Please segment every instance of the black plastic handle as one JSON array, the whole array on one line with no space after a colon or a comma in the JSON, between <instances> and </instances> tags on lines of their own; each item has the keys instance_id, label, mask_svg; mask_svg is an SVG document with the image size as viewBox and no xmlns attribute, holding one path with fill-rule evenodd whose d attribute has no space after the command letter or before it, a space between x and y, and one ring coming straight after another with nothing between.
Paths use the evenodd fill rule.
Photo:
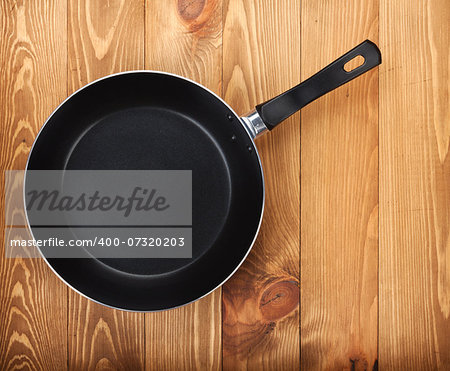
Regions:
<instances>
[{"instance_id":1,"label":"black plastic handle","mask_svg":"<svg viewBox=\"0 0 450 371\"><path fill-rule=\"evenodd\" d=\"M381 63L381 53L377 46L369 40L366 40L317 73L293 88L263 103L256 106L257 112L269 130L271 130L280 123L309 103L355 78L363 74ZM351 60L359 55L364 58L363 64L348 72L344 69L344 65Z\"/></svg>"}]
</instances>

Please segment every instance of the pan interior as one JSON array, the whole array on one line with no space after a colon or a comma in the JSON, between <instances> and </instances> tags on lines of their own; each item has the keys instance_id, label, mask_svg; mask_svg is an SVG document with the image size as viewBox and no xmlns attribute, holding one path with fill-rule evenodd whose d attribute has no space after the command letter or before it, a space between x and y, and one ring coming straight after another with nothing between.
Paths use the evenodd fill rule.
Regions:
<instances>
[{"instance_id":1,"label":"pan interior","mask_svg":"<svg viewBox=\"0 0 450 371\"><path fill-rule=\"evenodd\" d=\"M141 274L158 274L170 272L188 264L200 256L212 245L221 232L228 214L231 188L229 171L223 153L211 135L197 122L191 118L176 111L159 107L141 106L118 111L107 115L96 122L83 134L70 151L65 168L69 170L140 170L144 169L157 170L192 170L192 224L195 228L192 259L100 259L104 264L128 273ZM79 234L83 230L77 229Z\"/></svg>"}]
</instances>

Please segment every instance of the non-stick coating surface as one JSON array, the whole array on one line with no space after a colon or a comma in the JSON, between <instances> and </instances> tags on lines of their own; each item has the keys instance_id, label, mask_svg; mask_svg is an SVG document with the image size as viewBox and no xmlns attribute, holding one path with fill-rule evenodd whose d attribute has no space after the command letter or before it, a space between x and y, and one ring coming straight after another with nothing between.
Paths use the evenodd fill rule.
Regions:
<instances>
[{"instance_id":1,"label":"non-stick coating surface","mask_svg":"<svg viewBox=\"0 0 450 371\"><path fill-rule=\"evenodd\" d=\"M200 297L216 287L232 273L246 255L258 228L263 206L263 182L258 157L252 142L234 113L219 99L203 88L189 81L172 75L148 72L136 72L116 75L99 81L81 90L62 105L49 120L38 137L29 159L28 169L148 170L192 170L193 210L192 223L193 243L193 259L47 259L51 266L67 283L88 297L114 307L133 310L159 310L181 305ZM39 231L32 227L34 235ZM30 225L39 223L31 220Z\"/></svg>"}]
</instances>

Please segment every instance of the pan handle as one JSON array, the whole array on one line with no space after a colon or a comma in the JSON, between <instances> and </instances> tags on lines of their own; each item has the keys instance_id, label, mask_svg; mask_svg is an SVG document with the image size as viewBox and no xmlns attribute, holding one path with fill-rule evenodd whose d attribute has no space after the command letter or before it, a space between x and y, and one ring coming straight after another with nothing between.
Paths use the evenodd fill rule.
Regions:
<instances>
[{"instance_id":1,"label":"pan handle","mask_svg":"<svg viewBox=\"0 0 450 371\"><path fill-rule=\"evenodd\" d=\"M267 129L271 130L283 121L306 105L325 94L363 74L381 63L381 54L376 44L368 40L366 40L327 66L317 73L293 88L263 103L256 106L256 109L243 118L245 123L252 126L252 132L255 137ZM362 56L365 60L361 65L349 71L344 70L346 63L358 56Z\"/></svg>"}]
</instances>

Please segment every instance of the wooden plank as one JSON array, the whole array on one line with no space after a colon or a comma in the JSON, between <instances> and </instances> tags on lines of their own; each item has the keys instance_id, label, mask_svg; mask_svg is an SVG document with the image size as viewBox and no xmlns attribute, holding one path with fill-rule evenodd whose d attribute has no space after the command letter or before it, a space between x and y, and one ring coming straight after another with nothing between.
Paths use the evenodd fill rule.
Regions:
<instances>
[{"instance_id":1,"label":"wooden plank","mask_svg":"<svg viewBox=\"0 0 450 371\"><path fill-rule=\"evenodd\" d=\"M69 84L69 93L98 78L117 72L135 69L143 69L144 65L144 6L141 0L124 1L120 0L112 0L99 2L92 2L88 0L68 0L69 8L68 22Z\"/></svg>"},{"instance_id":2,"label":"wooden plank","mask_svg":"<svg viewBox=\"0 0 450 371\"><path fill-rule=\"evenodd\" d=\"M378 71L375 69L302 109L301 156L301 265L302 279L301 302L301 349L302 369L308 370L323 369L371 370L377 368L377 320L378 300L377 289L378 223ZM302 79L307 78L362 41L367 38L378 42L378 1L302 1Z\"/></svg>"},{"instance_id":3,"label":"wooden plank","mask_svg":"<svg viewBox=\"0 0 450 371\"><path fill-rule=\"evenodd\" d=\"M190 78L204 85L220 96L222 93L221 85L222 75L222 0L182 0L170 2L163 2L146 0L146 33L145 64L147 69L159 70L173 73Z\"/></svg>"},{"instance_id":4,"label":"wooden plank","mask_svg":"<svg viewBox=\"0 0 450 371\"><path fill-rule=\"evenodd\" d=\"M49 3L40 1L28 2L1 1L0 6L0 135L1 149L0 164L1 173L0 186L3 195L4 183L4 170L25 168L26 160L34 138L46 118L66 95L66 1L56 1ZM0 369L66 370L67 336L67 289L41 259L5 258L3 237L5 232L4 223L4 199L2 195L0 203L1 214L0 283Z\"/></svg>"},{"instance_id":5,"label":"wooden plank","mask_svg":"<svg viewBox=\"0 0 450 371\"><path fill-rule=\"evenodd\" d=\"M146 370L220 370L222 365L221 332L221 292L219 288L213 293L198 301L183 307L166 311L146 314Z\"/></svg>"},{"instance_id":6,"label":"wooden plank","mask_svg":"<svg viewBox=\"0 0 450 371\"><path fill-rule=\"evenodd\" d=\"M87 299L71 290L69 297L69 348L68 359L69 369L76 370L128 370L132 371L144 369L144 360L145 356L144 347L144 313L132 313L108 308Z\"/></svg>"},{"instance_id":7,"label":"wooden plank","mask_svg":"<svg viewBox=\"0 0 450 371\"><path fill-rule=\"evenodd\" d=\"M203 84L221 96L222 64L222 0L182 0L169 2L147 0L146 5L146 68L180 74ZM190 305L165 312L146 313L146 370L174 369L192 370L199 369L217 370L221 368L221 291L219 288L206 297Z\"/></svg>"},{"instance_id":8,"label":"wooden plank","mask_svg":"<svg viewBox=\"0 0 450 371\"><path fill-rule=\"evenodd\" d=\"M123 1L92 2L81 0L69 0L68 18L69 92L73 91L95 79L116 72L133 69L142 69L144 65L144 4L141 0ZM68 331L69 341L68 363L70 369L101 369L105 368L134 370L143 369L145 356L144 347L144 314L117 311L89 301L70 289L69 296L69 316Z\"/></svg>"},{"instance_id":9,"label":"wooden plank","mask_svg":"<svg viewBox=\"0 0 450 371\"><path fill-rule=\"evenodd\" d=\"M300 130L299 113L272 132L257 140L264 171L266 184L266 199L265 212L259 236L250 254L238 271L225 285L223 293L223 367L228 370L247 369L298 370L300 361L299 352L299 267ZM224 30L223 39L224 73L223 77L225 97L232 107L242 114L254 108L255 104L262 102L298 83L300 79L300 2L293 0L265 0L256 2L236 0L227 0L224 6Z\"/></svg>"},{"instance_id":10,"label":"wooden plank","mask_svg":"<svg viewBox=\"0 0 450 371\"><path fill-rule=\"evenodd\" d=\"M380 71L380 349L380 368L388 370L450 370L450 157L449 152L450 130L450 68L450 37L450 2L443 0L419 1L392 1L382 0L380 10L380 45L383 52L384 61Z\"/></svg>"}]
</instances>

